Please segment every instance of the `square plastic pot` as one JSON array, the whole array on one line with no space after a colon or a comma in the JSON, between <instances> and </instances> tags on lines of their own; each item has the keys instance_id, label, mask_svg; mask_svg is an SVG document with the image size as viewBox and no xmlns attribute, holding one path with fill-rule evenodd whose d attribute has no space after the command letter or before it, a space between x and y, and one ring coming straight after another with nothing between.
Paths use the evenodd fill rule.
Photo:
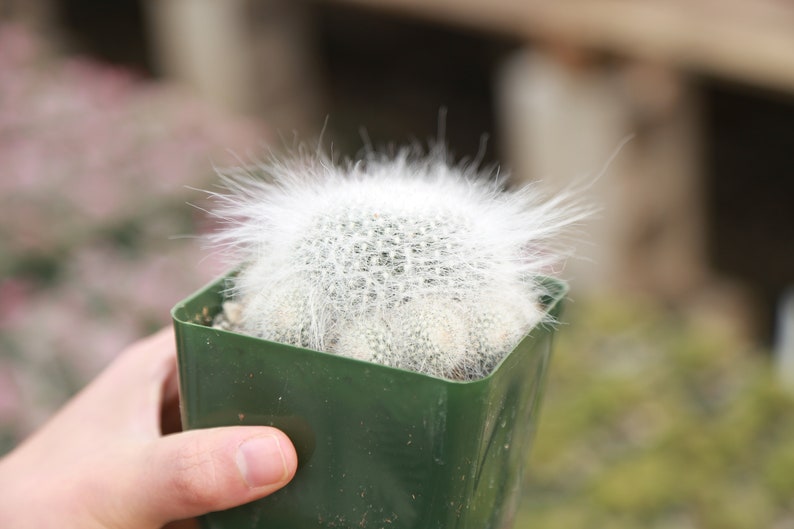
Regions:
<instances>
[{"instance_id":1,"label":"square plastic pot","mask_svg":"<svg viewBox=\"0 0 794 529\"><path fill-rule=\"evenodd\" d=\"M520 482L533 435L550 354L553 326L542 323L533 329L488 377L474 381L451 381L211 328L205 323L221 310L224 277L176 305L172 311L177 340L183 427L189 429L234 425L270 425L281 429L294 441L300 461L295 479L281 491L253 503L203 517L201 524L208 529L306 529L310 528L469 529L509 528L520 496ZM557 318L566 289L564 284L547 278L548 295L542 301L552 317Z\"/></svg>"}]
</instances>

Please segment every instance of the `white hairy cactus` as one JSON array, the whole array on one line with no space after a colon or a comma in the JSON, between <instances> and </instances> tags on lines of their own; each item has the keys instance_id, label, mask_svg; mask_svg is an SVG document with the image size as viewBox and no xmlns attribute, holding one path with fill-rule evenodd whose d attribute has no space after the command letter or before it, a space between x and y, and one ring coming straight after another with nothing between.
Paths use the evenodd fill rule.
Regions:
<instances>
[{"instance_id":1,"label":"white hairy cactus","mask_svg":"<svg viewBox=\"0 0 794 529\"><path fill-rule=\"evenodd\" d=\"M443 154L420 155L406 150L393 157L371 154L362 160L339 165L322 156L300 156L290 162L270 163L222 174L225 191L212 194L219 201L214 212L226 226L212 237L215 244L227 251L239 271L227 294L240 312L231 326L237 331L288 344L320 350L446 378L471 379L487 375L541 317L537 276L555 272L567 252L560 243L562 232L588 214L565 196L544 197L532 186L509 192L488 173L467 165L450 166Z\"/></svg>"}]
</instances>

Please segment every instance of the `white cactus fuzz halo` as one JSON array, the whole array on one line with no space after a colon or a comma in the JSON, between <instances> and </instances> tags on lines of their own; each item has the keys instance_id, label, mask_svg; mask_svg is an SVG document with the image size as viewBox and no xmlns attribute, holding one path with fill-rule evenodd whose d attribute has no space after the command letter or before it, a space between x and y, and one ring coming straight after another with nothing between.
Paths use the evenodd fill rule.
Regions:
<instances>
[{"instance_id":1,"label":"white cactus fuzz halo","mask_svg":"<svg viewBox=\"0 0 794 529\"><path fill-rule=\"evenodd\" d=\"M282 343L324 351L450 379L469 380L486 376L541 318L539 276L554 274L566 256L563 233L588 214L567 196L545 197L532 185L510 192L489 173L470 165L450 165L438 149L426 155L407 149L392 157L371 153L361 160L338 164L319 154L222 172L223 191L210 194L218 201L214 213L225 226L212 237L212 242L227 253L239 271L226 294L229 300L215 325Z\"/></svg>"}]
</instances>

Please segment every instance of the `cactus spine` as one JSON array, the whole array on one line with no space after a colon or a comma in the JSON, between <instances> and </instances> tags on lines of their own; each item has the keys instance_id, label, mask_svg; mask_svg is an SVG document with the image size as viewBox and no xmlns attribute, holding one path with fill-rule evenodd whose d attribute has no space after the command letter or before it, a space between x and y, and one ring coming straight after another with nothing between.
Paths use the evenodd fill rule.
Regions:
<instances>
[{"instance_id":1,"label":"cactus spine","mask_svg":"<svg viewBox=\"0 0 794 529\"><path fill-rule=\"evenodd\" d=\"M227 295L236 302L234 322L228 317L222 325L262 338L453 379L472 379L487 375L540 319L538 275L555 272L566 253L560 234L588 213L562 196L547 199L531 186L512 192L473 166L449 165L442 154L418 155L406 150L394 157L371 155L358 162L338 165L321 156L303 157L287 163L273 163L222 174L225 190L212 195L218 200L214 213L226 224L212 239L240 269Z\"/></svg>"}]
</instances>

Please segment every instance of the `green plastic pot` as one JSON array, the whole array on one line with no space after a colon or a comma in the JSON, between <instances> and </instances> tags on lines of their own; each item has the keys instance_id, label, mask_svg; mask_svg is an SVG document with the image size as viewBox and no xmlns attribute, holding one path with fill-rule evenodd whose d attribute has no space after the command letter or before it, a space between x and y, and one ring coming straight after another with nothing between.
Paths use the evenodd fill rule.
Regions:
<instances>
[{"instance_id":1,"label":"green plastic pot","mask_svg":"<svg viewBox=\"0 0 794 529\"><path fill-rule=\"evenodd\" d=\"M468 529L509 528L520 496L520 481L535 427L554 328L544 323L533 329L488 377L471 382L451 381L212 328L205 324L220 310L225 279L221 278L183 301L172 310L177 339L183 428L192 429L233 425L269 425L282 429L295 443L300 465L293 481L279 492L250 504L202 517L201 524L208 529L306 529L311 528ZM545 309L556 319L567 287L554 279L546 279Z\"/></svg>"}]
</instances>

